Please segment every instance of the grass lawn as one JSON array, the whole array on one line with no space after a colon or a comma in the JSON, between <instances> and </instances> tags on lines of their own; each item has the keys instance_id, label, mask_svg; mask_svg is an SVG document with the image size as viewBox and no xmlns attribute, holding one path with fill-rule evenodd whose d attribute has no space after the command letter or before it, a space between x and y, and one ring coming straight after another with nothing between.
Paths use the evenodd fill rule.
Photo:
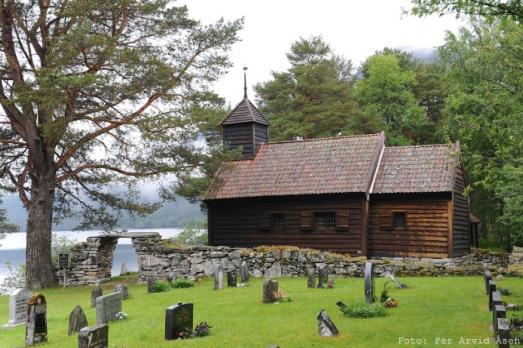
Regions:
<instances>
[{"instance_id":1,"label":"grass lawn","mask_svg":"<svg viewBox=\"0 0 523 348\"><path fill-rule=\"evenodd\" d=\"M340 300L348 304L355 300L363 300L363 278L340 278L336 280L334 289L307 289L305 278L280 278L279 284L290 296L293 302L277 304L261 304L262 279L252 279L246 287L218 290L212 290L213 282L209 279L197 282L195 288L175 289L163 293L147 294L145 285L131 283L129 290L131 298L123 302L123 311L128 314L128 320L110 323L110 347L266 347L274 343L283 348L296 347L397 347L400 337L426 339L423 345L409 344L408 347L426 347L443 346L436 343L437 337L454 340L447 347L459 346L459 338L486 338L491 336L490 325L491 315L487 307L488 299L484 292L483 277L401 278L410 288L404 290L392 289L388 293L401 302L398 308L388 310L386 318L358 319L343 317L335 303ZM95 324L95 310L90 307L90 287L80 288L56 288L43 291L48 303L48 332L49 342L39 346L60 347L77 347L77 335L67 337L68 315L75 305L80 304L86 313L90 325ZM210 336L191 340L164 341L164 316L166 307L177 302L193 302L195 307L194 317L195 325L201 321L207 321L212 327ZM340 331L340 336L326 338L318 336L315 317L322 308L326 310ZM0 347L24 347L24 325L11 330L0 330ZM498 286L510 289L514 294L502 298L512 303L523 304L523 282L521 278L506 278L498 282ZM8 296L0 296L0 325L8 321ZM379 296L385 280L377 278L376 291ZM105 286L104 293L112 292L113 286ZM471 343L468 347L478 346Z\"/></svg>"}]
</instances>

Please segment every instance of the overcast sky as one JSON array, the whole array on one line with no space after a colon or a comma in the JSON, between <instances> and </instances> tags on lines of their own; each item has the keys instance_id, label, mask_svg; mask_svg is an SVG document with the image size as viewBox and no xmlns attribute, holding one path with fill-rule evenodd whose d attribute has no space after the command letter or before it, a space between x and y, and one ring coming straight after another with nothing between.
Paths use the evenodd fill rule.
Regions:
<instances>
[{"instance_id":1,"label":"overcast sky","mask_svg":"<svg viewBox=\"0 0 523 348\"><path fill-rule=\"evenodd\" d=\"M327 0L321 1L309 0L185 0L180 2L188 6L191 16L205 23L210 23L220 18L233 19L244 17L246 25L240 34L242 41L234 46L230 56L234 65L229 72L216 85L216 91L230 103L234 105L241 100L243 93L242 66L248 66L249 97L254 100L252 87L255 83L270 80L272 71L281 71L287 69L288 65L285 55L289 50L291 43L300 37L308 37L312 35L321 35L337 53L351 59L356 66L363 60L377 50L387 47L426 51L443 44L446 30L455 31L464 23L451 16L435 16L420 18L402 14L402 8L410 8L410 2L406 0Z\"/></svg>"}]
</instances>

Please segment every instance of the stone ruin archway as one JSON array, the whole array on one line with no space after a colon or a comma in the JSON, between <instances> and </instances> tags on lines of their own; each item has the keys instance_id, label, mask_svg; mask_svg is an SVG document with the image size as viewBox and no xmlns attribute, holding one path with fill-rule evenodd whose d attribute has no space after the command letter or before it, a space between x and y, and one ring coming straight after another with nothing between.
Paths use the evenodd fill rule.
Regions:
<instances>
[{"instance_id":1,"label":"stone ruin archway","mask_svg":"<svg viewBox=\"0 0 523 348\"><path fill-rule=\"evenodd\" d=\"M154 250L159 248L161 236L158 232L126 232L115 234L103 234L87 238L86 242L82 242L75 245L70 252L70 266L66 273L66 279L67 285L83 285L100 283L110 281L115 249L119 238L130 238L138 259L138 271L141 278L144 278L142 265L147 262ZM57 270L56 273L60 283L63 283L63 271Z\"/></svg>"}]
</instances>

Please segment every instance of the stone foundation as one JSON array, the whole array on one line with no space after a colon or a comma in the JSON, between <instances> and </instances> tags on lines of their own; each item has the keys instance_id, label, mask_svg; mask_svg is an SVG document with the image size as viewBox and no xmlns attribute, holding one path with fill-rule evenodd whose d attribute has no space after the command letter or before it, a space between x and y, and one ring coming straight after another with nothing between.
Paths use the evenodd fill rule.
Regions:
<instances>
[{"instance_id":1,"label":"stone foundation","mask_svg":"<svg viewBox=\"0 0 523 348\"><path fill-rule=\"evenodd\" d=\"M118 238L131 238L138 260L140 279L145 280L149 275L165 279L171 271L175 278L194 279L213 275L219 265L223 266L224 271L239 269L242 262L246 262L252 275L256 277L267 276L306 276L309 269L317 270L327 266L331 275L359 277L363 276L365 257L354 257L309 249L299 249L295 247L259 247L253 249L203 246L181 247L161 238L158 233L147 233L137 234L129 234L91 237L85 242L76 245L71 252L71 266L67 273L68 285L92 284L110 281L113 255ZM516 275L523 275L520 271L523 267L523 248L516 248L513 254L490 252L473 248L471 254L458 258L446 259L387 257L373 259L374 271L378 276L390 271L400 276L481 275L485 266L495 274ZM63 271L57 271L57 277L62 281Z\"/></svg>"}]
</instances>

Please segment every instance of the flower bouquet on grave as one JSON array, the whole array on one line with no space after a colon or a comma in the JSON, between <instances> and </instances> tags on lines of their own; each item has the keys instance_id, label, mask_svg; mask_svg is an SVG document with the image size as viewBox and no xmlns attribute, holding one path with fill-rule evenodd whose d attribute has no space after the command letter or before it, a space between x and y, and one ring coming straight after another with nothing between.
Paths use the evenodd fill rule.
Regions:
<instances>
[{"instance_id":1,"label":"flower bouquet on grave","mask_svg":"<svg viewBox=\"0 0 523 348\"><path fill-rule=\"evenodd\" d=\"M128 314L122 311L118 312L115 316L115 318L118 320L123 320L127 319L128 315Z\"/></svg>"},{"instance_id":2,"label":"flower bouquet on grave","mask_svg":"<svg viewBox=\"0 0 523 348\"><path fill-rule=\"evenodd\" d=\"M399 301L396 300L390 297L389 298L388 292L387 290L383 290L381 294L381 298L380 300L384 307L387 308L393 308L398 306L399 302Z\"/></svg>"},{"instance_id":3,"label":"flower bouquet on grave","mask_svg":"<svg viewBox=\"0 0 523 348\"><path fill-rule=\"evenodd\" d=\"M280 290L274 292L274 301L278 303L281 302L281 303L286 302L292 302L292 300L284 290L280 289Z\"/></svg>"},{"instance_id":4,"label":"flower bouquet on grave","mask_svg":"<svg viewBox=\"0 0 523 348\"><path fill-rule=\"evenodd\" d=\"M329 280L327 286L327 288L332 289L334 288L334 280Z\"/></svg>"}]
</instances>

